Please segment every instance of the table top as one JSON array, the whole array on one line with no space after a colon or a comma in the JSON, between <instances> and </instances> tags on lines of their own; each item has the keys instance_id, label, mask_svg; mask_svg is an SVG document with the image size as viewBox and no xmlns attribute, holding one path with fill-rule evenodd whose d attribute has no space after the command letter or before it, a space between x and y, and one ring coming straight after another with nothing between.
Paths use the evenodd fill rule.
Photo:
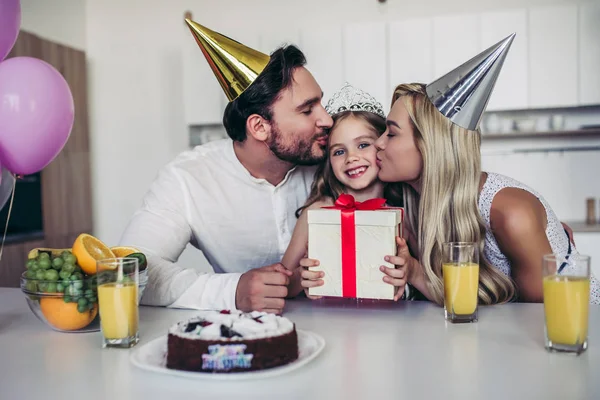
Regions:
<instances>
[{"instance_id":1,"label":"table top","mask_svg":"<svg viewBox=\"0 0 600 400\"><path fill-rule=\"evenodd\" d=\"M550 353L544 349L543 304L514 304L480 307L478 323L454 325L444 321L443 309L427 302L381 302L340 299L292 300L287 303L284 315L294 321L299 329L315 332L325 338L326 346L319 356L302 367L276 377L241 381L221 381L165 375L140 369L130 362L130 354L153 339L166 334L172 324L195 315L196 311L149 307L140 307L140 343L132 349L102 349L100 333L61 333L53 331L34 316L19 289L0 288L0 352L2 363L0 378L0 399L67 399L81 396L86 399L114 399L219 398L254 399L486 399L600 399L600 306L590 306L589 349L581 355Z\"/></svg>"}]
</instances>

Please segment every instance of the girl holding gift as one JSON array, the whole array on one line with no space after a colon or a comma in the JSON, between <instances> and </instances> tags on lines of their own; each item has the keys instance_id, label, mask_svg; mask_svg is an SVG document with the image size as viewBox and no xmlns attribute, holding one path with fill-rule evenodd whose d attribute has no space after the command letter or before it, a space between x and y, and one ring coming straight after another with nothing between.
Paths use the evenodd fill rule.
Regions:
<instances>
[{"instance_id":1,"label":"girl holding gift","mask_svg":"<svg viewBox=\"0 0 600 400\"><path fill-rule=\"evenodd\" d=\"M378 179L379 168L376 163L376 150L374 143L386 130L384 108L372 96L346 83L343 88L332 96L325 109L332 117L334 122L330 131L327 158L317 169L309 198L303 207L296 212L298 219L290 243L281 263L291 270L299 271L298 266L302 258L306 255L308 239L308 223L306 210L334 205L335 200L343 193L350 194L359 202L375 198L385 198L389 206L400 206L402 197L399 185L393 184L385 184ZM323 273L303 270L293 276L289 289L289 296L294 297L304 289L322 285ZM396 275L404 273L400 270L385 268L382 272L382 278L392 284ZM403 294L404 280L397 285L401 289L396 294L396 300Z\"/></svg>"},{"instance_id":2,"label":"girl holding gift","mask_svg":"<svg viewBox=\"0 0 600 400\"><path fill-rule=\"evenodd\" d=\"M449 241L474 242L479 245L480 261L479 300L481 304L496 304L514 300L526 302L542 302L542 256L553 252L566 258L563 271L570 271L569 256L576 251L568 234L547 202L537 193L525 185L509 177L481 171L480 136L478 125L512 37L509 37L473 60L429 85L415 84L399 85L394 92L392 107L387 119L388 131L377 140L379 177L384 182L402 182L408 228L410 248L420 261L412 257L405 244L398 249L398 256L390 257L391 263L405 267L409 282L428 298L439 305L443 305L442 244ZM590 303L600 303L600 293L598 281L591 277ZM304 265L311 260L303 260Z\"/></svg>"}]
</instances>

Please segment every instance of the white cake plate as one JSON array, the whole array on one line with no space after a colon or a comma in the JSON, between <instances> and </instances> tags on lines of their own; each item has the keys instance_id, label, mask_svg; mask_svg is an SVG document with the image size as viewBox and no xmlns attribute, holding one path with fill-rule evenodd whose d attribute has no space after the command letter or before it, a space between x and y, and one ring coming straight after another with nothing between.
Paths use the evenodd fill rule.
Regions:
<instances>
[{"instance_id":1,"label":"white cake plate","mask_svg":"<svg viewBox=\"0 0 600 400\"><path fill-rule=\"evenodd\" d=\"M170 369L166 368L167 335L162 336L146 344L142 345L133 351L130 357L130 361L136 366L142 369L159 373L196 379L223 380L236 380L259 379L276 376L296 370L314 359L325 348L325 340L319 335L310 331L297 330L298 337L299 355L298 359L288 364L281 366L263 370L243 372L227 373L193 372Z\"/></svg>"}]
</instances>

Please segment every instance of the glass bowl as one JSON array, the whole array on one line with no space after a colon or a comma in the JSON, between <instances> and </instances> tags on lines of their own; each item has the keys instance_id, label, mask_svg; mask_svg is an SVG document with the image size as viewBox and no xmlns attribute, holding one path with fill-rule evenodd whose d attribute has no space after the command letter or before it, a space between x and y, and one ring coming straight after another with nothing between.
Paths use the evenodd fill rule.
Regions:
<instances>
[{"instance_id":1,"label":"glass bowl","mask_svg":"<svg viewBox=\"0 0 600 400\"><path fill-rule=\"evenodd\" d=\"M95 276L89 276L79 279L66 281L62 280L57 281L33 279L28 278L25 271L21 276L20 287L26 298L27 304L36 317L52 329L59 332L94 332L100 329L96 280ZM138 303L142 296L148 280L146 269L139 273L139 280Z\"/></svg>"}]
</instances>

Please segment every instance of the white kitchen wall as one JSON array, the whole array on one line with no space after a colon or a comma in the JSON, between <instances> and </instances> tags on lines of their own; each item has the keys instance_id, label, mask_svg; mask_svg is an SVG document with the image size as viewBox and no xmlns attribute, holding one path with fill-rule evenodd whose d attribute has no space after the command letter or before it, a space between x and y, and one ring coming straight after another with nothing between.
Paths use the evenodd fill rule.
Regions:
<instances>
[{"instance_id":1,"label":"white kitchen wall","mask_svg":"<svg viewBox=\"0 0 600 400\"><path fill-rule=\"evenodd\" d=\"M279 31L283 37L292 37L300 28L333 26L353 22L394 21L411 18L517 8L549 4L573 4L574 0L435 0L418 2L405 0L389 0L387 4L381 4L376 0L349 1L345 0L306 0L302 2L275 0L211 0L91 0L85 1L69 0L23 0L28 29L36 28L41 35L67 43L87 49L89 62L90 124L91 134L95 234L111 245L117 242L130 217L139 205L143 195L161 167L178 153L188 148L188 130L184 123L183 87L181 56L182 41L192 40L183 23L183 11L192 10L195 20L222 32L245 32L269 26L275 36ZM197 256L186 254L185 265L196 265ZM49 15L59 17L42 25ZM525 157L521 162L528 163L532 158ZM595 178L595 173L590 171L589 179ZM82 7L86 17L81 19ZM86 25L82 34L81 22Z\"/></svg>"},{"instance_id":2,"label":"white kitchen wall","mask_svg":"<svg viewBox=\"0 0 600 400\"><path fill-rule=\"evenodd\" d=\"M22 14L21 27L22 29L41 36L47 39L81 50L85 49L86 45L86 0L21 0L21 10Z\"/></svg>"}]
</instances>

